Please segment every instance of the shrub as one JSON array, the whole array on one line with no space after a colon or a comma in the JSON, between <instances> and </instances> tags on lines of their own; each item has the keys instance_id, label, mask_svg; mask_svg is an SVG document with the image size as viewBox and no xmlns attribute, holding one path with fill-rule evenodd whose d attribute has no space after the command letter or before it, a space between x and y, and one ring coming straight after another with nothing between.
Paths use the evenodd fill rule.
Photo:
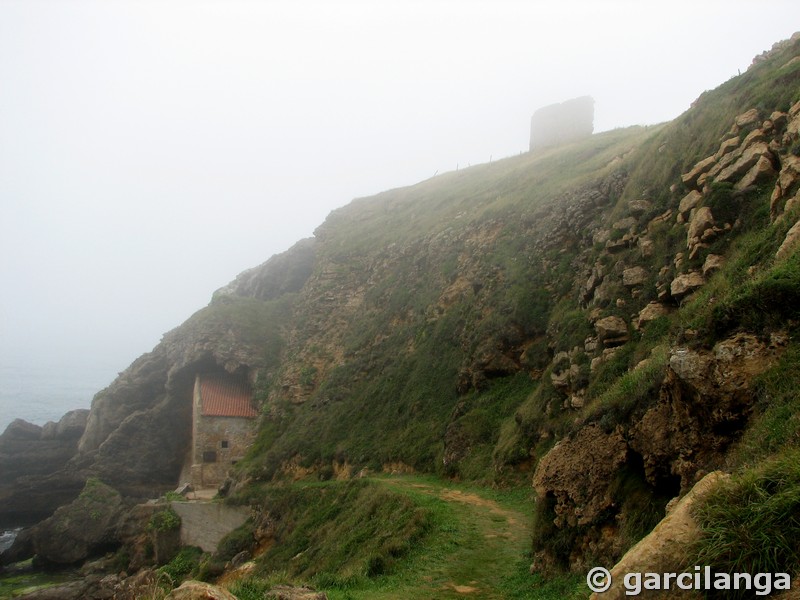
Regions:
<instances>
[{"instance_id":1,"label":"shrub","mask_svg":"<svg viewBox=\"0 0 800 600\"><path fill-rule=\"evenodd\" d=\"M229 533L219 542L217 551L214 556L215 560L224 562L230 560L239 553L246 550L250 550L255 542L254 533L254 524L250 519L243 524Z\"/></svg>"},{"instance_id":2,"label":"shrub","mask_svg":"<svg viewBox=\"0 0 800 600\"><path fill-rule=\"evenodd\" d=\"M203 553L201 549L193 546L188 546L181 549L175 557L168 563L158 570L170 576L174 582L178 582L198 569L200 559Z\"/></svg>"},{"instance_id":3,"label":"shrub","mask_svg":"<svg viewBox=\"0 0 800 600\"><path fill-rule=\"evenodd\" d=\"M151 518L148 524L148 529L161 532L172 531L180 528L181 522L180 516L171 508L165 508L167 509L155 513Z\"/></svg>"}]
</instances>

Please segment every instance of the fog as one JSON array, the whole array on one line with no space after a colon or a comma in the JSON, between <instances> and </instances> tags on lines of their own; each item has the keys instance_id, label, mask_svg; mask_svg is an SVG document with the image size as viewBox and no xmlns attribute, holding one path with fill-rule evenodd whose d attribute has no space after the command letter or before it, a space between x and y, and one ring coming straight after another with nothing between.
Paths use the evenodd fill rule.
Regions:
<instances>
[{"instance_id":1,"label":"fog","mask_svg":"<svg viewBox=\"0 0 800 600\"><path fill-rule=\"evenodd\" d=\"M439 173L527 151L530 116L540 106L587 94L595 98L595 132L635 124L653 124L679 116L699 94L744 71L755 55L790 35L800 22L800 2L528 2L476 1L325 2L0 0L0 363L105 361L119 371L207 302L215 289L314 231L331 210L355 198L423 180Z\"/></svg>"}]
</instances>

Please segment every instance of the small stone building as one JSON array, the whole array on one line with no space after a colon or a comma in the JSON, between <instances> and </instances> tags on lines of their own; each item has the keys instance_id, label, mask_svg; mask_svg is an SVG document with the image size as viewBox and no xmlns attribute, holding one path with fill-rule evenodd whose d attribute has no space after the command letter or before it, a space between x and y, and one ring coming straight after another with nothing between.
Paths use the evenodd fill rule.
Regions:
<instances>
[{"instance_id":1,"label":"small stone building","mask_svg":"<svg viewBox=\"0 0 800 600\"><path fill-rule=\"evenodd\" d=\"M215 487L222 483L230 467L243 457L255 434L257 412L253 407L251 401L252 393L247 381L227 375L214 375L205 374L196 376L193 397L193 427L192 450L191 483L195 489Z\"/></svg>"}]
</instances>

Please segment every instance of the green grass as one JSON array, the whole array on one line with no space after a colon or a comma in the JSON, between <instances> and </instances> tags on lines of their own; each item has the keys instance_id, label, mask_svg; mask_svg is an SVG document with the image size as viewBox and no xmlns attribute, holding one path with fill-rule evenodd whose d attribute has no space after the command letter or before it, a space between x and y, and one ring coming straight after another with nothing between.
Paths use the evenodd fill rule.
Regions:
<instances>
[{"instance_id":1,"label":"green grass","mask_svg":"<svg viewBox=\"0 0 800 600\"><path fill-rule=\"evenodd\" d=\"M797 573L800 566L800 450L790 449L752 469L746 470L719 485L695 510L701 530L701 537L689 564L710 565L714 571L730 573ZM748 591L740 595L731 597L750 597Z\"/></svg>"},{"instance_id":2,"label":"green grass","mask_svg":"<svg viewBox=\"0 0 800 600\"><path fill-rule=\"evenodd\" d=\"M665 376L670 354L666 346L656 346L652 351L645 363L640 367L624 371L604 392L588 405L586 409L588 421L598 421L605 431L610 432L618 425L628 422L635 411L642 413L658 399L658 391Z\"/></svg>"},{"instance_id":3,"label":"green grass","mask_svg":"<svg viewBox=\"0 0 800 600\"><path fill-rule=\"evenodd\" d=\"M736 466L754 466L766 458L788 448L800 448L800 384L800 348L797 341L793 341L775 365L755 379L753 383L754 393L756 399L754 416L749 427L736 447L730 459L731 463Z\"/></svg>"},{"instance_id":4,"label":"green grass","mask_svg":"<svg viewBox=\"0 0 800 600\"><path fill-rule=\"evenodd\" d=\"M77 573L70 571L51 572L39 571L28 571L30 572L15 573L13 572L0 574L0 600L7 600L28 592L49 587L78 579Z\"/></svg>"},{"instance_id":5,"label":"green grass","mask_svg":"<svg viewBox=\"0 0 800 600\"><path fill-rule=\"evenodd\" d=\"M581 577L563 576L546 581L527 572L530 566L528 525L531 490L527 487L490 491L480 486L455 484L430 476L388 476L348 483L295 484L278 491L262 491L266 507L276 506L274 493L291 500L286 519L291 525L281 543L292 547L260 556L258 577L237 583L233 590L246 600L279 583L308 584L325 591L332 600L352 599L463 598L463 590L471 589L470 597L535 599L584 598L589 596ZM390 563L378 561L380 547L393 548ZM408 526L420 532L409 535ZM278 523L279 536L284 526Z\"/></svg>"}]
</instances>

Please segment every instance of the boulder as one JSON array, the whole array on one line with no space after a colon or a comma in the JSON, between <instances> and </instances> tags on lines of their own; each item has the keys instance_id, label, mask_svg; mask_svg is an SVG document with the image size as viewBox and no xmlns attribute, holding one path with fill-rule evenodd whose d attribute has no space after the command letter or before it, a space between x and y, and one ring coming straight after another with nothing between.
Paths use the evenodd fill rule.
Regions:
<instances>
[{"instance_id":1,"label":"boulder","mask_svg":"<svg viewBox=\"0 0 800 600\"><path fill-rule=\"evenodd\" d=\"M640 199L638 200L633 200L628 203L628 209L631 215L635 217L639 217L647 212L652 209L652 204L648 200Z\"/></svg>"},{"instance_id":2,"label":"boulder","mask_svg":"<svg viewBox=\"0 0 800 600\"><path fill-rule=\"evenodd\" d=\"M637 224L637 220L633 217L626 217L613 223L612 229L617 230L631 231L635 228Z\"/></svg>"},{"instance_id":3,"label":"boulder","mask_svg":"<svg viewBox=\"0 0 800 600\"><path fill-rule=\"evenodd\" d=\"M703 265L702 270L702 274L704 278L705 278L712 274L721 269L724 263L724 257L714 254L709 254L706 258Z\"/></svg>"},{"instance_id":4,"label":"boulder","mask_svg":"<svg viewBox=\"0 0 800 600\"><path fill-rule=\"evenodd\" d=\"M771 163L773 158L768 146L765 142L758 142L747 148L735 162L721 171L714 179L718 182L738 182L761 158L766 157Z\"/></svg>"},{"instance_id":5,"label":"boulder","mask_svg":"<svg viewBox=\"0 0 800 600\"><path fill-rule=\"evenodd\" d=\"M295 587L282 585L271 588L264 596L265 600L327 600L327 595L323 592L319 592L309 587Z\"/></svg>"},{"instance_id":6,"label":"boulder","mask_svg":"<svg viewBox=\"0 0 800 600\"><path fill-rule=\"evenodd\" d=\"M718 471L714 471L703 478L686 494L650 533L631 548L611 570L612 583L610 588L602 594L594 593L590 596L590 600L621 600L631 596L625 586L625 575L629 573L680 573L686 570L686 548L692 546L699 539L701 532L693 514L693 507L700 502L728 476ZM652 591L647 593L647 598L697 598L694 592L683 593L679 590Z\"/></svg>"},{"instance_id":7,"label":"boulder","mask_svg":"<svg viewBox=\"0 0 800 600\"><path fill-rule=\"evenodd\" d=\"M655 244L651 239L647 238L639 238L638 244L642 258L648 258L654 255L655 249Z\"/></svg>"},{"instance_id":8,"label":"boulder","mask_svg":"<svg viewBox=\"0 0 800 600\"><path fill-rule=\"evenodd\" d=\"M735 127L740 128L756 123L760 120L759 113L757 109L753 108L744 113L739 115L734 119Z\"/></svg>"},{"instance_id":9,"label":"boulder","mask_svg":"<svg viewBox=\"0 0 800 600\"><path fill-rule=\"evenodd\" d=\"M627 445L620 431L605 433L596 423L583 428L573 437L558 442L538 463L533 479L533 485L540 499L550 496L555 498L555 523L557 527L590 525L614 504L611 492L611 484L614 475L627 458Z\"/></svg>"},{"instance_id":10,"label":"boulder","mask_svg":"<svg viewBox=\"0 0 800 600\"><path fill-rule=\"evenodd\" d=\"M727 449L746 425L755 399L752 389L753 379L774 365L784 351L787 342L785 334L772 334L767 341L751 334L740 333L719 342L710 350L703 349L675 348L671 352L666 376L661 385L658 400L629 430L628 443L642 458L646 477L651 485L676 485L676 477L680 482L680 489L687 490L694 484L696 474L720 464Z\"/></svg>"},{"instance_id":11,"label":"boulder","mask_svg":"<svg viewBox=\"0 0 800 600\"><path fill-rule=\"evenodd\" d=\"M800 221L797 221L787 233L784 240L775 255L776 259L780 260L790 255L797 247L800 240Z\"/></svg>"},{"instance_id":12,"label":"boulder","mask_svg":"<svg viewBox=\"0 0 800 600\"><path fill-rule=\"evenodd\" d=\"M237 597L221 587L198 581L190 580L184 582L165 597L165 600L237 600Z\"/></svg>"},{"instance_id":13,"label":"boulder","mask_svg":"<svg viewBox=\"0 0 800 600\"><path fill-rule=\"evenodd\" d=\"M623 286L630 287L641 286L646 280L647 276L647 272L643 267L635 266L624 270L622 274Z\"/></svg>"},{"instance_id":14,"label":"boulder","mask_svg":"<svg viewBox=\"0 0 800 600\"><path fill-rule=\"evenodd\" d=\"M608 316L595 322L594 326L599 340L605 347L620 345L626 343L629 339L629 335L627 323L621 318L616 316Z\"/></svg>"},{"instance_id":15,"label":"boulder","mask_svg":"<svg viewBox=\"0 0 800 600\"><path fill-rule=\"evenodd\" d=\"M691 252L697 244L699 244L705 231L714 227L714 218L710 208L706 206L703 206L694 211L688 227L687 236L687 247Z\"/></svg>"},{"instance_id":16,"label":"boulder","mask_svg":"<svg viewBox=\"0 0 800 600\"><path fill-rule=\"evenodd\" d=\"M786 209L781 207L783 200L797 189L800 182L800 158L791 154L783 158L782 166L770 202L770 215L773 220Z\"/></svg>"},{"instance_id":17,"label":"boulder","mask_svg":"<svg viewBox=\"0 0 800 600\"><path fill-rule=\"evenodd\" d=\"M641 327L662 316L669 314L669 310L661 303L654 301L649 303L639 312L638 319L638 325Z\"/></svg>"},{"instance_id":18,"label":"boulder","mask_svg":"<svg viewBox=\"0 0 800 600\"><path fill-rule=\"evenodd\" d=\"M739 147L740 141L738 136L736 137L729 138L722 142L717 152L714 157L717 161L727 154Z\"/></svg>"},{"instance_id":19,"label":"boulder","mask_svg":"<svg viewBox=\"0 0 800 600\"><path fill-rule=\"evenodd\" d=\"M751 186L774 177L777 173L774 168L770 159L766 156L761 156L756 163L734 187L738 190L743 190Z\"/></svg>"},{"instance_id":20,"label":"boulder","mask_svg":"<svg viewBox=\"0 0 800 600\"><path fill-rule=\"evenodd\" d=\"M698 178L709 171L714 165L717 159L715 156L709 156L696 164L689 172L682 175L681 178L683 183L689 188L697 189Z\"/></svg>"},{"instance_id":21,"label":"boulder","mask_svg":"<svg viewBox=\"0 0 800 600\"><path fill-rule=\"evenodd\" d=\"M678 275L670 284L670 293L673 298L677 300L681 299L690 293L701 287L705 284L705 280L702 274L698 271L691 272Z\"/></svg>"},{"instance_id":22,"label":"boulder","mask_svg":"<svg viewBox=\"0 0 800 600\"><path fill-rule=\"evenodd\" d=\"M699 205L703 198L702 194L698 190L693 190L681 199L678 209L679 214L685 217L692 209Z\"/></svg>"},{"instance_id":23,"label":"boulder","mask_svg":"<svg viewBox=\"0 0 800 600\"><path fill-rule=\"evenodd\" d=\"M84 560L97 551L103 551L117 543L116 526L126 512L120 493L96 479L90 479L86 483L78 498L68 505L60 507L53 515L33 528L33 545L39 558L49 563L60 564L72 564Z\"/></svg>"}]
</instances>

